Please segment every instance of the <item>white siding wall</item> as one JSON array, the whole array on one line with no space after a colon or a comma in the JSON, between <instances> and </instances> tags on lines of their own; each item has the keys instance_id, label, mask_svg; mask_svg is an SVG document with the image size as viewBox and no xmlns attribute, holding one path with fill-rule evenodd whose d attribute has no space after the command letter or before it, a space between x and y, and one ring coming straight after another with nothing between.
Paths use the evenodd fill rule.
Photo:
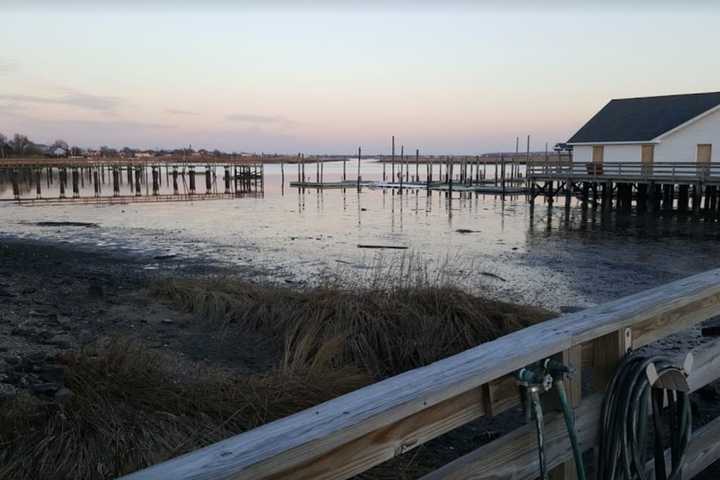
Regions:
<instances>
[{"instance_id":1,"label":"white siding wall","mask_svg":"<svg viewBox=\"0 0 720 480\"><path fill-rule=\"evenodd\" d=\"M582 163L592 162L592 146L586 146L576 145L573 149L573 162Z\"/></svg>"},{"instance_id":2,"label":"white siding wall","mask_svg":"<svg viewBox=\"0 0 720 480\"><path fill-rule=\"evenodd\" d=\"M604 145L604 162L612 163L616 162L637 163L641 161L641 145Z\"/></svg>"},{"instance_id":3,"label":"white siding wall","mask_svg":"<svg viewBox=\"0 0 720 480\"><path fill-rule=\"evenodd\" d=\"M609 145L604 145L604 150L603 157L604 162L630 162L637 163L641 161L641 145L617 145L611 144ZM573 151L573 162L584 163L591 162L592 158L593 146L575 145Z\"/></svg>"},{"instance_id":4,"label":"white siding wall","mask_svg":"<svg viewBox=\"0 0 720 480\"><path fill-rule=\"evenodd\" d=\"M720 162L720 109L707 116L681 129L670 135L655 147L655 162L697 162L697 144L712 144L712 162Z\"/></svg>"}]
</instances>

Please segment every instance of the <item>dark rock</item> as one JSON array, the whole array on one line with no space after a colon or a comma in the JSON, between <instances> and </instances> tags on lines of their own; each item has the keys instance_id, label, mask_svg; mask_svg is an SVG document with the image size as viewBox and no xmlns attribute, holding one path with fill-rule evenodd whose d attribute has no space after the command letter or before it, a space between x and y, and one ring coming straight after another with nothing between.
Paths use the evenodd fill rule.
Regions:
<instances>
[{"instance_id":1,"label":"dark rock","mask_svg":"<svg viewBox=\"0 0 720 480\"><path fill-rule=\"evenodd\" d=\"M31 392L35 394L53 395L61 389L61 385L55 383L49 382L44 383L40 383L32 384L30 387Z\"/></svg>"},{"instance_id":2,"label":"dark rock","mask_svg":"<svg viewBox=\"0 0 720 480\"><path fill-rule=\"evenodd\" d=\"M65 334L60 334L52 337L46 343L50 344L62 349L67 349L71 348L73 342L70 336Z\"/></svg>"},{"instance_id":3,"label":"dark rock","mask_svg":"<svg viewBox=\"0 0 720 480\"><path fill-rule=\"evenodd\" d=\"M63 367L59 365L47 365L39 369L39 375L41 379L47 382L60 383L61 385L64 381L64 374L65 372Z\"/></svg>"},{"instance_id":4,"label":"dark rock","mask_svg":"<svg viewBox=\"0 0 720 480\"><path fill-rule=\"evenodd\" d=\"M44 363L47 359L47 355L43 352L35 352L25 356L22 363L29 364L33 364L35 365Z\"/></svg>"},{"instance_id":5,"label":"dark rock","mask_svg":"<svg viewBox=\"0 0 720 480\"><path fill-rule=\"evenodd\" d=\"M4 356L3 359L4 361L11 365L18 365L21 363L22 359L17 355L7 355L9 356Z\"/></svg>"},{"instance_id":6,"label":"dark rock","mask_svg":"<svg viewBox=\"0 0 720 480\"><path fill-rule=\"evenodd\" d=\"M17 394L17 388L10 384L4 383L0 383L0 399L10 399L14 398Z\"/></svg>"},{"instance_id":7,"label":"dark rock","mask_svg":"<svg viewBox=\"0 0 720 480\"><path fill-rule=\"evenodd\" d=\"M59 402L64 402L68 400L74 396L74 392L68 388L64 387L61 387L54 395L54 399Z\"/></svg>"},{"instance_id":8,"label":"dark rock","mask_svg":"<svg viewBox=\"0 0 720 480\"><path fill-rule=\"evenodd\" d=\"M24 327L19 327L19 326L11 329L10 334L13 335L27 337L25 336L30 336L34 334L34 329L32 329Z\"/></svg>"}]
</instances>

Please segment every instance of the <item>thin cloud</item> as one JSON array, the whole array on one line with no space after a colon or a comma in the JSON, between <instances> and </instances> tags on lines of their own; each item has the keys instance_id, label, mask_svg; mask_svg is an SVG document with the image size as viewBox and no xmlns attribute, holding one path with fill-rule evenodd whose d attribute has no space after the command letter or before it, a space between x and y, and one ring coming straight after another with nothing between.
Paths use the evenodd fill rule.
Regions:
<instances>
[{"instance_id":1,"label":"thin cloud","mask_svg":"<svg viewBox=\"0 0 720 480\"><path fill-rule=\"evenodd\" d=\"M55 97L46 97L30 95L14 94L4 94L0 95L0 100L24 104L30 103L34 104L57 105L65 105L93 111L110 112L115 110L122 102L120 98L109 96L101 96L71 91L61 96Z\"/></svg>"},{"instance_id":2,"label":"thin cloud","mask_svg":"<svg viewBox=\"0 0 720 480\"><path fill-rule=\"evenodd\" d=\"M292 120L282 116L272 115L244 114L231 114L226 116L226 120L233 122L242 123L253 125L272 125L293 126L298 124Z\"/></svg>"},{"instance_id":3,"label":"thin cloud","mask_svg":"<svg viewBox=\"0 0 720 480\"><path fill-rule=\"evenodd\" d=\"M165 113L167 113L173 115L198 115L198 113L196 112L186 110L176 109L165 109Z\"/></svg>"}]
</instances>

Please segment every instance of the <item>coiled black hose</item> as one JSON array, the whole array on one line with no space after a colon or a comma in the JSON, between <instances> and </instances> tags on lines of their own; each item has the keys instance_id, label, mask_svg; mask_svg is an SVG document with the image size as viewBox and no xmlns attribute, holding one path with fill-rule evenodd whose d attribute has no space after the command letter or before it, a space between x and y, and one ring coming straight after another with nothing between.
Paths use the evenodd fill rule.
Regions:
<instances>
[{"instance_id":1,"label":"coiled black hose","mask_svg":"<svg viewBox=\"0 0 720 480\"><path fill-rule=\"evenodd\" d=\"M597 472L599 480L648 480L647 469L648 408L652 402L654 438L655 476L657 480L679 480L682 474L681 470L682 462L691 434L691 410L687 392L653 388L646 372L648 366L653 363L659 377L671 370L678 370L667 357L630 354L623 359L612 380L603 403ZM670 420L671 473L666 474L663 438L666 434L662 411L664 391L669 395L668 415Z\"/></svg>"}]
</instances>

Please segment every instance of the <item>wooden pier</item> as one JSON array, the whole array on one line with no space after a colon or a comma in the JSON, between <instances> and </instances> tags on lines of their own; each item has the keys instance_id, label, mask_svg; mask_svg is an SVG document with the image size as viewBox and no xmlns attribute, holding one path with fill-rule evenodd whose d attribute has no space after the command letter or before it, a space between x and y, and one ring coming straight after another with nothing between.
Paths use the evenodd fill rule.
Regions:
<instances>
[{"instance_id":1,"label":"wooden pier","mask_svg":"<svg viewBox=\"0 0 720 480\"><path fill-rule=\"evenodd\" d=\"M180 201L222 199L262 194L264 190L264 168L262 164L239 162L231 164L184 164L140 162L129 163L75 162L66 160L62 163L53 161L49 163L16 163L4 162L0 164L0 184L11 185L12 197L4 198L0 201L12 201L25 204L74 203L114 203Z\"/></svg>"},{"instance_id":2,"label":"wooden pier","mask_svg":"<svg viewBox=\"0 0 720 480\"><path fill-rule=\"evenodd\" d=\"M367 188L390 189L401 193L405 190L433 190L516 195L529 193L525 172L529 161L523 157L506 157L487 158L478 156L470 157L424 157L424 163L420 162L419 150L415 152L415 157L406 158L401 147L401 155L397 160L392 156L390 161L383 159L383 178L379 180L363 180L361 169L362 159L361 151L358 152L358 171L355 179L348 179L346 167L343 163L343 175L340 181L325 181L322 164L316 161L306 162L302 156L298 156L297 167L297 179L289 182L291 188L314 189L326 189ZM282 172L283 180L285 176L284 168ZM566 157L561 161L566 164ZM314 167L314 172L308 170Z\"/></svg>"},{"instance_id":3,"label":"wooden pier","mask_svg":"<svg viewBox=\"0 0 720 480\"><path fill-rule=\"evenodd\" d=\"M564 197L568 203L571 197L577 197L585 206L589 203L605 210L614 208L619 211L628 212L634 209L638 212L673 212L702 214L713 219L720 218L720 165L689 162L646 164L621 162L548 164L528 166L528 185L531 203L538 196L544 196L550 204L558 197Z\"/></svg>"},{"instance_id":4,"label":"wooden pier","mask_svg":"<svg viewBox=\"0 0 720 480\"><path fill-rule=\"evenodd\" d=\"M479 418L495 416L521 404L515 371L552 357L577 368L575 375L567 380L568 397L575 414L575 428L581 451L587 454L598 445L602 399L614 371L625 353L691 328L720 314L720 270L713 270L576 313L568 314L518 331L418 369L411 370L279 420L127 476L124 480L317 479L346 479L362 473L379 464L410 451L443 434ZM500 436L422 478L426 480L453 479L497 480L534 480L538 475L538 446L533 426L527 424ZM545 458L553 479L569 480L575 478L571 448L562 415L555 411L545 415ZM720 458L720 417L693 431L683 462L682 479L691 479ZM687 385L691 393L720 378L720 340L710 338L692 350L694 365L688 369ZM684 365L684 352L675 354L673 362ZM651 460L646 469L650 472L655 468ZM592 382L582 382L588 374ZM591 464L592 455L584 455Z\"/></svg>"}]
</instances>

